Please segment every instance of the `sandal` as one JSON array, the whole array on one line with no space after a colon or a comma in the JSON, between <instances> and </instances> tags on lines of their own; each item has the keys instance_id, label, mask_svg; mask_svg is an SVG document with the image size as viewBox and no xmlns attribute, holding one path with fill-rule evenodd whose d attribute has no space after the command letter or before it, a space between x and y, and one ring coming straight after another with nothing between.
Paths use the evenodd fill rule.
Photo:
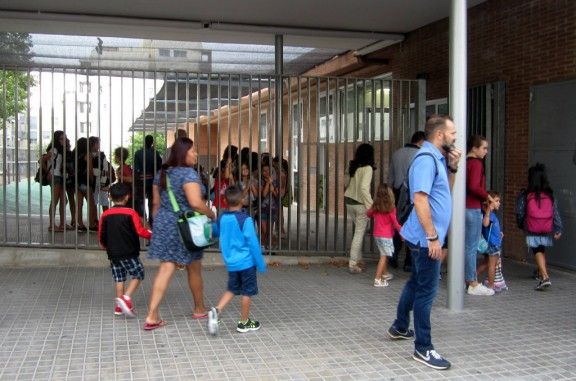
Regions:
<instances>
[{"instance_id":1,"label":"sandal","mask_svg":"<svg viewBox=\"0 0 576 381\"><path fill-rule=\"evenodd\" d=\"M87 230L86 226L82 225L78 225L77 228L78 231L81 232L86 232Z\"/></svg>"},{"instance_id":2,"label":"sandal","mask_svg":"<svg viewBox=\"0 0 576 381\"><path fill-rule=\"evenodd\" d=\"M64 228L60 227L50 227L52 226L48 227L48 231L51 232L63 232L64 230Z\"/></svg>"},{"instance_id":3,"label":"sandal","mask_svg":"<svg viewBox=\"0 0 576 381\"><path fill-rule=\"evenodd\" d=\"M149 331L154 330L158 328L160 328L166 325L166 322L163 320L159 320L159 321L155 323L151 323L145 322L143 328L145 331Z\"/></svg>"},{"instance_id":4,"label":"sandal","mask_svg":"<svg viewBox=\"0 0 576 381\"><path fill-rule=\"evenodd\" d=\"M208 313L192 313L192 318L195 319L203 319L208 318Z\"/></svg>"}]
</instances>

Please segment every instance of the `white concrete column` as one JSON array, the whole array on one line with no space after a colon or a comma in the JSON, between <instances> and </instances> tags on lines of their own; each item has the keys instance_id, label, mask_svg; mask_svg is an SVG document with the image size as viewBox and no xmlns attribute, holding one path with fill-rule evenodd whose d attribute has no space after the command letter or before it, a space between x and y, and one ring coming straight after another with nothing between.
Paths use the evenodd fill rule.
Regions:
<instances>
[{"instance_id":1,"label":"white concrete column","mask_svg":"<svg viewBox=\"0 0 576 381\"><path fill-rule=\"evenodd\" d=\"M449 109L457 129L457 146L464 154L466 150L467 91L467 0L451 0L449 43ZM464 244L465 222L465 186L466 182L465 157L461 158L455 180L453 191L453 208L449 240L448 273L448 298L447 307L453 311L462 311L464 304Z\"/></svg>"}]
</instances>

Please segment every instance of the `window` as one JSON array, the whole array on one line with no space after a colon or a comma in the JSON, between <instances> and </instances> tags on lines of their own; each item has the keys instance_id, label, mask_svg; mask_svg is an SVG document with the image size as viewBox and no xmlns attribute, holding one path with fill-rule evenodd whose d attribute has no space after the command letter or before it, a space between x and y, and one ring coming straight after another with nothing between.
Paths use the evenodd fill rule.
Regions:
<instances>
[{"instance_id":1,"label":"window","mask_svg":"<svg viewBox=\"0 0 576 381\"><path fill-rule=\"evenodd\" d=\"M334 101L334 95L332 92L327 98L326 94L322 94L319 99L319 142L325 142L328 135L328 143L335 143L335 129L334 110L335 106Z\"/></svg>"},{"instance_id":2,"label":"window","mask_svg":"<svg viewBox=\"0 0 576 381\"><path fill-rule=\"evenodd\" d=\"M170 57L170 49L159 49L159 56L162 57Z\"/></svg>"},{"instance_id":3,"label":"window","mask_svg":"<svg viewBox=\"0 0 576 381\"><path fill-rule=\"evenodd\" d=\"M86 113L86 112L90 113L91 111L91 102L78 102L79 108L79 112L82 113Z\"/></svg>"},{"instance_id":4,"label":"window","mask_svg":"<svg viewBox=\"0 0 576 381\"><path fill-rule=\"evenodd\" d=\"M89 82L80 82L79 85L79 89L81 93L86 93L84 92L90 93L91 91L91 83Z\"/></svg>"},{"instance_id":5,"label":"window","mask_svg":"<svg viewBox=\"0 0 576 381\"><path fill-rule=\"evenodd\" d=\"M174 50L173 52L173 56L176 58L186 58L187 56L187 51L183 50Z\"/></svg>"},{"instance_id":6,"label":"window","mask_svg":"<svg viewBox=\"0 0 576 381\"><path fill-rule=\"evenodd\" d=\"M80 122L79 130L79 134L86 134L87 132L90 133L91 129L91 122L85 123L87 122ZM87 129L88 126L88 131Z\"/></svg>"},{"instance_id":7,"label":"window","mask_svg":"<svg viewBox=\"0 0 576 381\"><path fill-rule=\"evenodd\" d=\"M259 120L259 148L261 153L263 152L267 152L268 150L268 140L267 115L265 112L261 112Z\"/></svg>"}]
</instances>

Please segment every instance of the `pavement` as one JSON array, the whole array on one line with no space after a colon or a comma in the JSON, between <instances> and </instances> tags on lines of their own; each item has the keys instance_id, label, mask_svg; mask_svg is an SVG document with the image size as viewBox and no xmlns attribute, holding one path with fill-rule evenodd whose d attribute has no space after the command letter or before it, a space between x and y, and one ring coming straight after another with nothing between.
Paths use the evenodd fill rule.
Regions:
<instances>
[{"instance_id":1,"label":"pavement","mask_svg":"<svg viewBox=\"0 0 576 381\"><path fill-rule=\"evenodd\" d=\"M512 261L504 261L504 274L510 289L493 297L465 296L464 312L451 312L446 307L446 275L432 311L432 336L437 351L452 362L452 368L445 371L432 370L412 359L413 345L411 341L390 341L385 333L395 316L396 305L407 274L397 269L389 287L376 289L372 286L375 264L370 262L366 273L350 275L340 261L311 264L303 259L296 265L287 265L281 257L266 257L271 261L268 272L259 276L259 295L254 298L251 316L261 322L262 328L257 332L238 333L235 329L239 313L239 300L234 300L221 315L220 335L214 338L207 333L206 320L191 319L192 302L184 271L177 271L160 309L161 317L169 323L164 327L148 333L142 329L151 283L157 270L157 266L147 266L147 277L133 298L138 314L135 319L113 315L114 291L108 266L0 267L0 380L392 380L576 380L576 273L551 270L552 287L544 292L536 292L529 265ZM206 266L203 273L207 306L215 304L226 286L227 273L221 265Z\"/></svg>"}]
</instances>

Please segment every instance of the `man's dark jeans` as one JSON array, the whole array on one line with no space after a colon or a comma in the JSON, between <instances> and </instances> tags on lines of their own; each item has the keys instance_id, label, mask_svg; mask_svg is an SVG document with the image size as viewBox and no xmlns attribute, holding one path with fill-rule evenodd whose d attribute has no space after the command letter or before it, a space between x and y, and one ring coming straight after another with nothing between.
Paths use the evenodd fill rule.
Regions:
<instances>
[{"instance_id":1,"label":"man's dark jeans","mask_svg":"<svg viewBox=\"0 0 576 381\"><path fill-rule=\"evenodd\" d=\"M415 349L421 353L433 349L431 338L431 330L430 315L433 302L438 290L441 261L431 259L428 254L428 249L406 242L412 256L412 270L411 277L405 285L398 304L397 313L397 317L393 324L396 329L403 332L407 331L410 324L410 311L413 310L414 319L415 343Z\"/></svg>"}]
</instances>

